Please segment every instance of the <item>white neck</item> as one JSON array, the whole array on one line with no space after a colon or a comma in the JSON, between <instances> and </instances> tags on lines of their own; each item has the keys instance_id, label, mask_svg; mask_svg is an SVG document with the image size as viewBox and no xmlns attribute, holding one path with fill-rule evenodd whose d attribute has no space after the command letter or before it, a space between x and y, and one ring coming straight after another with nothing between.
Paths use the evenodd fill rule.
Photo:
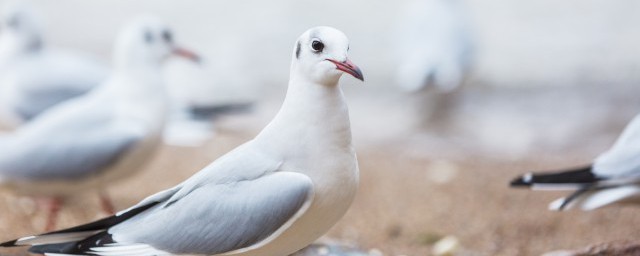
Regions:
<instances>
[{"instance_id":1,"label":"white neck","mask_svg":"<svg viewBox=\"0 0 640 256\"><path fill-rule=\"evenodd\" d=\"M129 70L117 69L109 84L107 89L116 95L115 100L116 114L120 120L129 119L133 119L141 121L150 126L156 127L160 123L164 122L167 101L166 95L161 76L161 69L147 68L149 69Z\"/></svg>"},{"instance_id":2,"label":"white neck","mask_svg":"<svg viewBox=\"0 0 640 256\"><path fill-rule=\"evenodd\" d=\"M292 69L292 73L284 102L279 112L267 127L256 137L255 142L274 151L282 150L283 154L304 152L306 150L315 152L325 150L351 150L351 135L348 109L342 92L336 80L329 84L320 84L309 81L306 77L297 75L296 69ZM297 148L299 152L290 152L285 149L292 147ZM274 137L278 141L271 141ZM265 140L270 137L270 141Z\"/></svg>"}]
</instances>

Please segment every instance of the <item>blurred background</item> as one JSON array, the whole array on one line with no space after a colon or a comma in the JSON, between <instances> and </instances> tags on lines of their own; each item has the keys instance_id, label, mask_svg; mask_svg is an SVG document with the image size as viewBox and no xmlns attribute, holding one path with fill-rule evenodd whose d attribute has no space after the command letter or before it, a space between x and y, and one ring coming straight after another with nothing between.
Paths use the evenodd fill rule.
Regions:
<instances>
[{"instance_id":1,"label":"blurred background","mask_svg":"<svg viewBox=\"0 0 640 256\"><path fill-rule=\"evenodd\" d=\"M536 255L559 249L574 248L607 241L639 238L637 208L612 207L592 212L548 212L547 203L559 193L535 193L509 189L508 182L516 175L533 170L550 170L583 165L608 148L640 107L640 2L633 0L482 0L403 0L388 2L357 1L229 0L129 0L125 1L33 0L32 4L44 20L45 41L51 45L89 52L110 63L114 38L121 27L139 14L152 13L164 19L175 31L176 41L199 52L205 59L200 67L176 59L167 66L166 79L173 94L197 102L254 102L253 113L216 119L214 136L199 147L166 146L152 164L140 175L109 190L121 210L145 196L178 183L229 150L253 137L276 113L284 97L294 42L301 33L312 26L327 25L341 29L350 39L350 59L363 69L365 84L345 76L341 81L350 107L353 134L361 168L361 188L350 213L330 232L329 237L366 249L377 249L385 255L429 255L435 242L446 236L457 237L462 255ZM426 88L407 90L398 77L402 66L422 55L421 49L430 47L443 58L463 57L460 82L446 90L438 89L436 76L424 75ZM36 231L41 223L27 214L31 206L25 203L22 209L5 209L0 219L2 240ZM63 210L62 225L74 225L95 218L96 211L83 207L97 203L79 196L76 206ZM462 51L448 55L461 40L466 40ZM6 197L5 202L19 199ZM150 186L140 186L142 180Z\"/></svg>"}]
</instances>

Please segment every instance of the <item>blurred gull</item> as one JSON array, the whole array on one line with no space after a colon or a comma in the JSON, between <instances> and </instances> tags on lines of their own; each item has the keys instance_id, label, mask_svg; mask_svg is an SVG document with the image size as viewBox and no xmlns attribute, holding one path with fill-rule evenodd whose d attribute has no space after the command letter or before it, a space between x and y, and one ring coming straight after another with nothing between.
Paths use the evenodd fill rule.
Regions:
<instances>
[{"instance_id":1,"label":"blurred gull","mask_svg":"<svg viewBox=\"0 0 640 256\"><path fill-rule=\"evenodd\" d=\"M113 207L103 191L109 183L135 173L153 154L158 146L164 122L166 97L161 76L161 65L164 59L173 53L194 59L195 55L179 48L173 43L171 31L162 23L153 17L143 17L131 24L120 34L115 46L114 71L107 81L88 94L60 104L11 134L0 138L0 185L26 195L49 198L49 213L47 229L53 228L61 200L66 196L75 195L86 190L95 190L100 192L104 210L113 212Z\"/></svg>"},{"instance_id":2,"label":"blurred gull","mask_svg":"<svg viewBox=\"0 0 640 256\"><path fill-rule=\"evenodd\" d=\"M329 27L316 27L305 32L296 42L293 54L288 92L279 112L257 137L226 154L181 184L151 196L129 209L105 219L66 230L5 242L2 246L31 245L30 251L37 253L84 255L165 255L169 254L282 256L291 254L316 240L337 222L349 207L357 190L358 178L358 165L352 144L348 111L338 82L343 71L363 80L361 71L347 59L348 40L342 32Z\"/></svg>"},{"instance_id":3,"label":"blurred gull","mask_svg":"<svg viewBox=\"0 0 640 256\"><path fill-rule=\"evenodd\" d=\"M575 190L575 192L567 197L558 199L549 205L550 210L564 210L578 205L582 210L591 210L615 203L640 203L640 115L637 115L625 129L612 148L597 157L592 164L586 167L566 171L546 173L529 173L512 181L511 185L517 187L529 187L533 189L548 190Z\"/></svg>"},{"instance_id":4,"label":"blurred gull","mask_svg":"<svg viewBox=\"0 0 640 256\"><path fill-rule=\"evenodd\" d=\"M77 52L68 51L54 48L47 45L37 17L26 2L10 2L3 10L0 24L2 29L0 35L0 123L4 126L13 128L32 119L51 107L59 103L83 94L103 82L108 77L108 69L95 59Z\"/></svg>"},{"instance_id":5,"label":"blurred gull","mask_svg":"<svg viewBox=\"0 0 640 256\"><path fill-rule=\"evenodd\" d=\"M399 64L396 78L397 84L407 91L417 91L432 85L440 91L448 92L457 88L463 81L470 67L472 55L472 43L462 0L412 0L405 8L399 29L399 33L396 46Z\"/></svg>"},{"instance_id":6,"label":"blurred gull","mask_svg":"<svg viewBox=\"0 0 640 256\"><path fill-rule=\"evenodd\" d=\"M170 113L165 130L163 134L163 140L167 145L189 147L197 147L201 146L215 135L215 122L218 118L229 115L249 113L253 107L253 103L248 102L242 103L232 103L216 105L201 108L199 107L186 107L173 100L172 102Z\"/></svg>"},{"instance_id":7,"label":"blurred gull","mask_svg":"<svg viewBox=\"0 0 640 256\"><path fill-rule=\"evenodd\" d=\"M215 134L215 122L220 118L231 115L250 113L253 107L253 100L232 96L233 84L228 83L222 84L215 80L217 76L207 69L211 65L204 58L198 66L191 63L176 63L167 70L167 82L171 104L167 126L163 135L165 143L176 146L200 146Z\"/></svg>"}]
</instances>

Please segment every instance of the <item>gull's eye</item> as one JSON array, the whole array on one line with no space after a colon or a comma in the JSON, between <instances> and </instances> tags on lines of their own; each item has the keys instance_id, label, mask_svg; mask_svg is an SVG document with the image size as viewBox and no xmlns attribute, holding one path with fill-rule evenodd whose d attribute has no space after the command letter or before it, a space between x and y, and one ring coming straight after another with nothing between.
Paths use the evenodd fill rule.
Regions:
<instances>
[{"instance_id":1,"label":"gull's eye","mask_svg":"<svg viewBox=\"0 0 640 256\"><path fill-rule=\"evenodd\" d=\"M163 30L162 36L165 41L165 42L172 43L173 39L172 33L169 31L165 30L164 32Z\"/></svg>"},{"instance_id":2,"label":"gull's eye","mask_svg":"<svg viewBox=\"0 0 640 256\"><path fill-rule=\"evenodd\" d=\"M313 41L312 42L312 46L311 44L312 49L316 52L322 52L324 48L324 44L320 41L319 40L315 40Z\"/></svg>"}]
</instances>

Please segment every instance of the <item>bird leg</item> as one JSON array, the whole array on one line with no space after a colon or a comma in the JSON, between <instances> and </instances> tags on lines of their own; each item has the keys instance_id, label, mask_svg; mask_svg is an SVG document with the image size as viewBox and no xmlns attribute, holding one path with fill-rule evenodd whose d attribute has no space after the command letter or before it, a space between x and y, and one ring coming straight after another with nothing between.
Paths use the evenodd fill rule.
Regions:
<instances>
[{"instance_id":1,"label":"bird leg","mask_svg":"<svg viewBox=\"0 0 640 256\"><path fill-rule=\"evenodd\" d=\"M55 229L58 216L60 210L62 205L63 201L60 197L53 197L45 199L47 211L48 213L47 220L45 228L46 233Z\"/></svg>"},{"instance_id":2,"label":"bird leg","mask_svg":"<svg viewBox=\"0 0 640 256\"><path fill-rule=\"evenodd\" d=\"M102 209L107 215L111 215L115 214L115 208L109 196L106 191L102 190L100 191L99 192L99 196L100 202Z\"/></svg>"}]
</instances>

